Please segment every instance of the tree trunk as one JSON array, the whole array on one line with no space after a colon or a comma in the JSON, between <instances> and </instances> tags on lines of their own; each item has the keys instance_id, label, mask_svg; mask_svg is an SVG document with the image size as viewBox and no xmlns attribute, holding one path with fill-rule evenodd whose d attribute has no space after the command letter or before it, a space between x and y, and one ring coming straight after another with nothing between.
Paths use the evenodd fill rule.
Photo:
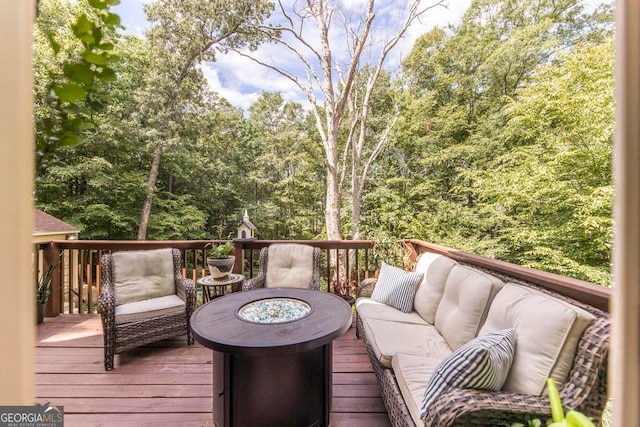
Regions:
<instances>
[{"instance_id":1,"label":"tree trunk","mask_svg":"<svg viewBox=\"0 0 640 427\"><path fill-rule=\"evenodd\" d=\"M325 217L327 236L327 240L342 240L342 237L340 223L340 191L338 187L338 181L335 170L331 168L327 168L327 189L326 196Z\"/></svg>"},{"instance_id":2,"label":"tree trunk","mask_svg":"<svg viewBox=\"0 0 640 427\"><path fill-rule=\"evenodd\" d=\"M146 195L142 210L139 227L137 238L137 240L145 240L146 236L149 218L159 170L159 166L164 143L159 142L155 149L152 163L149 174L146 190Z\"/></svg>"}]
</instances>

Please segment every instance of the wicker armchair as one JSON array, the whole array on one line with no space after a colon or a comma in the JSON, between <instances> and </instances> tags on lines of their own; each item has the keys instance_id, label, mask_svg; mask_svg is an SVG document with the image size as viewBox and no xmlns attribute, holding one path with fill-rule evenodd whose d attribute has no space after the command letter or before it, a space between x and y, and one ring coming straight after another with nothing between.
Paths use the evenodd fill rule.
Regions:
<instances>
[{"instance_id":1,"label":"wicker armchair","mask_svg":"<svg viewBox=\"0 0 640 427\"><path fill-rule=\"evenodd\" d=\"M104 362L105 370L114 369L114 355L130 349L178 335L187 334L187 345L194 343L188 322L195 307L196 291L194 281L182 277L181 252L177 249L159 249L158 250L130 251L103 255L101 260L102 290L99 299L99 309L102 319L104 342Z\"/></svg>"},{"instance_id":2,"label":"wicker armchair","mask_svg":"<svg viewBox=\"0 0 640 427\"><path fill-rule=\"evenodd\" d=\"M243 291L267 287L299 287L320 290L320 265L321 249L307 245L290 243L281 244L273 244L262 249L260 253L260 264L259 273L256 277L245 282L243 286Z\"/></svg>"}]
</instances>

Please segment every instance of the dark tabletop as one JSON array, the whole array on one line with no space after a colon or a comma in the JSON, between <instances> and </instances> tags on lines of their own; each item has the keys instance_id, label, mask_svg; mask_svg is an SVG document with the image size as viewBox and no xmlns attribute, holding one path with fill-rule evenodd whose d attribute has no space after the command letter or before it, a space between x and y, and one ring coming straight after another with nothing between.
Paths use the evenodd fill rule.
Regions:
<instances>
[{"instance_id":1,"label":"dark tabletop","mask_svg":"<svg viewBox=\"0 0 640 427\"><path fill-rule=\"evenodd\" d=\"M303 352L327 344L348 330L352 321L352 311L350 305L340 297L322 291L292 288L266 288L236 293L224 296L202 306L193 313L190 324L196 341L214 350L241 356L267 356L297 352ZM238 317L237 311L246 304L258 300L277 297L297 299L305 302L312 307L311 313L302 319L286 323L272 324L260 324L248 322Z\"/></svg>"}]
</instances>

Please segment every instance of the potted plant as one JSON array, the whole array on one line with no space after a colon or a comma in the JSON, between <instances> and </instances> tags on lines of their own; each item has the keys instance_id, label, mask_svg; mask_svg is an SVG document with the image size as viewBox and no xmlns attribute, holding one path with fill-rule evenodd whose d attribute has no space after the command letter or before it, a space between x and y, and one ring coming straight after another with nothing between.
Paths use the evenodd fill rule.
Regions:
<instances>
[{"instance_id":1,"label":"potted plant","mask_svg":"<svg viewBox=\"0 0 640 427\"><path fill-rule=\"evenodd\" d=\"M216 245L209 242L205 247L205 249L209 248L207 258L207 262L210 274L215 280L225 280L233 268L235 261L235 256L231 255L234 250L234 246L232 242L225 242L227 243Z\"/></svg>"}]
</instances>

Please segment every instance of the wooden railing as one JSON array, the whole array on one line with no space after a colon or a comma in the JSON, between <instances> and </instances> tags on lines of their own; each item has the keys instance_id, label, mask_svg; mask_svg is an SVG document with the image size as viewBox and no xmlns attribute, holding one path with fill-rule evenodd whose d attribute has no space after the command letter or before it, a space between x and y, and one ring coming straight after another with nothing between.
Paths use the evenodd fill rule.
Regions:
<instances>
[{"instance_id":1,"label":"wooden railing","mask_svg":"<svg viewBox=\"0 0 640 427\"><path fill-rule=\"evenodd\" d=\"M608 312L612 289L582 281L456 250L415 239L406 239L381 255L380 247L368 240L321 241L317 240L293 241L269 240L235 240L236 262L233 272L241 273L250 278L258 274L260 249L274 243L300 243L322 248L322 289L334 293L338 279L345 285L350 295L354 296L357 284L365 278L373 276L378 269L382 258L389 263L411 269L418 256L424 252L440 253L461 262L475 265L528 281L599 308ZM103 241L66 240L36 243L34 266L36 275L46 270L51 263L59 264L52 278L52 292L44 314L52 317L60 313L97 313L97 298L101 289L100 260L102 254L117 251L173 247L182 251L183 276L196 280L208 274L206 262L206 244L222 242L213 240L185 241Z\"/></svg>"},{"instance_id":2,"label":"wooden railing","mask_svg":"<svg viewBox=\"0 0 640 427\"><path fill-rule=\"evenodd\" d=\"M556 274L533 269L461 251L415 239L409 239L405 240L407 250L407 257L415 261L420 254L424 252L438 253L449 257L457 261L482 267L514 277L528 281L540 286L608 312L613 289L576 279Z\"/></svg>"},{"instance_id":3,"label":"wooden railing","mask_svg":"<svg viewBox=\"0 0 640 427\"><path fill-rule=\"evenodd\" d=\"M170 247L182 250L183 276L196 280L208 274L205 246L210 243L222 243L216 240L182 241L118 241L60 240L40 243L36 244L34 265L39 267L33 272L36 276L46 270L51 263L59 264L52 277L52 291L45 310L45 316L55 316L61 313L97 313L97 300L101 287L100 260L102 254L125 250L155 249ZM309 241L244 240L235 242L236 260L234 272L244 274L248 279L257 275L260 249L274 243L300 243L322 248L322 289L334 292L336 280L346 280L349 292L353 297L359 281L374 274L377 267L371 256L373 241ZM335 271L342 271L343 275L338 275ZM337 262L329 262L334 258Z\"/></svg>"}]
</instances>

